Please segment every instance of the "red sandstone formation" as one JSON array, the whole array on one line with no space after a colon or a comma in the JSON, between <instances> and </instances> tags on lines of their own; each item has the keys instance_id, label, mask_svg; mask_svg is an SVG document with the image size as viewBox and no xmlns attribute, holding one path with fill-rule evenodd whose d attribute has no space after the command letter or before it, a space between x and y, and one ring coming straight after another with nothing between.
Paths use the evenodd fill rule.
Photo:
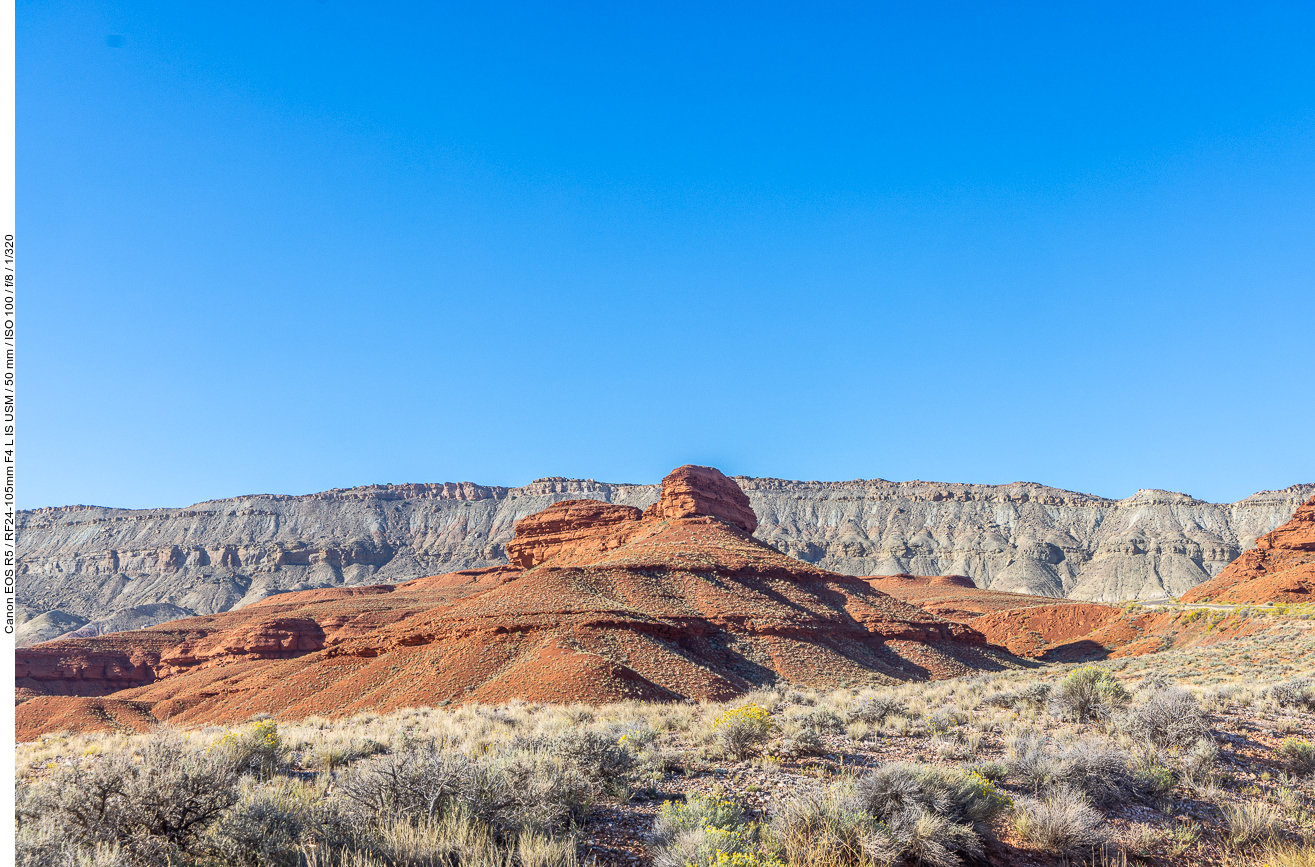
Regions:
<instances>
[{"instance_id":1,"label":"red sandstone formation","mask_svg":"<svg viewBox=\"0 0 1315 867\"><path fill-rule=\"evenodd\" d=\"M599 554L622 545L629 533L635 531L642 516L641 510L629 506L609 504L594 500L566 500L518 521L515 527L516 538L506 546L512 565L528 569L564 552L587 556Z\"/></svg>"},{"instance_id":2,"label":"red sandstone formation","mask_svg":"<svg viewBox=\"0 0 1315 867\"><path fill-rule=\"evenodd\" d=\"M875 590L862 579L831 573L786 556L748 535L755 522L741 491L714 469L685 466L665 479L660 501L640 520L626 506L564 502L520 522L513 556L528 567L509 566L420 579L400 585L282 594L236 611L95 638L61 640L19 650L20 728L26 735L142 713L179 722L232 722L262 711L289 718L465 701L606 701L626 699L722 699L779 680L823 687L948 676L1019 663L968 625L948 621Z\"/></svg>"},{"instance_id":3,"label":"red sandstone formation","mask_svg":"<svg viewBox=\"0 0 1315 867\"><path fill-rule=\"evenodd\" d=\"M739 527L751 535L757 528L757 518L747 497L737 484L714 468L691 465L686 465L675 470L662 481L660 500L645 511L645 516L675 519L698 516L714 517Z\"/></svg>"},{"instance_id":4,"label":"red sandstone formation","mask_svg":"<svg viewBox=\"0 0 1315 867\"><path fill-rule=\"evenodd\" d=\"M1191 603L1212 601L1225 604L1306 603L1315 602L1315 497L1297 509L1291 520L1257 540L1255 548L1245 552L1213 579L1191 589L1181 597L1182 601Z\"/></svg>"}]
</instances>

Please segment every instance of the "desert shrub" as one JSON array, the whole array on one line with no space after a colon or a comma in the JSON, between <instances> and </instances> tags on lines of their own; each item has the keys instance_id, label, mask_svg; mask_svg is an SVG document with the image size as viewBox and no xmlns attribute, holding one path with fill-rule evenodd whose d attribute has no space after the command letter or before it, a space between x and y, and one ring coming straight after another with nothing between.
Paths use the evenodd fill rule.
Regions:
<instances>
[{"instance_id":1,"label":"desert shrub","mask_svg":"<svg viewBox=\"0 0 1315 867\"><path fill-rule=\"evenodd\" d=\"M501 833L513 832L518 833L560 830L583 820L602 791L608 787L573 764L570 759L550 750L521 749L483 757L477 764L480 770L475 791L485 800L469 802L482 805L481 812L471 811L475 819L489 823Z\"/></svg>"},{"instance_id":2,"label":"desert shrub","mask_svg":"<svg viewBox=\"0 0 1315 867\"><path fill-rule=\"evenodd\" d=\"M787 703L805 706L814 706L817 702L816 698L808 693L795 689L788 689L782 698Z\"/></svg>"},{"instance_id":3,"label":"desert shrub","mask_svg":"<svg viewBox=\"0 0 1315 867\"><path fill-rule=\"evenodd\" d=\"M1125 722L1125 728L1128 733L1162 749L1176 749L1189 746L1201 739L1209 737L1210 731L1207 718L1195 696L1180 687L1168 686L1152 690L1144 698L1129 709Z\"/></svg>"},{"instance_id":4,"label":"desert shrub","mask_svg":"<svg viewBox=\"0 0 1315 867\"><path fill-rule=\"evenodd\" d=\"M295 782L279 786L245 786L238 801L210 830L211 846L224 863L238 867L297 867L302 841L310 841L331 846L347 845L350 835L343 818L333 808L333 802L308 796Z\"/></svg>"},{"instance_id":5,"label":"desert shrub","mask_svg":"<svg viewBox=\"0 0 1315 867\"><path fill-rule=\"evenodd\" d=\"M1041 799L1021 798L1015 804L1014 827L1019 836L1026 844L1049 853L1068 853L1080 848L1092 846L1100 842L1098 830L1101 818L1080 791L1061 787L1050 789Z\"/></svg>"},{"instance_id":6,"label":"desert shrub","mask_svg":"<svg viewBox=\"0 0 1315 867\"><path fill-rule=\"evenodd\" d=\"M562 828L584 817L600 786L562 755L540 745L521 746L475 758L449 749L438 749L432 744L416 745L357 764L339 782L337 793L348 811L367 824L400 819L414 824L438 822L455 811L501 835Z\"/></svg>"},{"instance_id":7,"label":"desert shrub","mask_svg":"<svg viewBox=\"0 0 1315 867\"><path fill-rule=\"evenodd\" d=\"M1044 736L1034 732L1024 732L1010 737L1006 742L1006 753L1009 778L1036 791L1058 779L1061 770L1058 756L1050 749Z\"/></svg>"},{"instance_id":8,"label":"desert shrub","mask_svg":"<svg viewBox=\"0 0 1315 867\"><path fill-rule=\"evenodd\" d=\"M927 718L927 727L934 733L944 733L957 726L964 725L969 719L967 715L956 708L938 711Z\"/></svg>"},{"instance_id":9,"label":"desert shrub","mask_svg":"<svg viewBox=\"0 0 1315 867\"><path fill-rule=\"evenodd\" d=\"M1009 778L1037 793L1051 787L1078 790L1097 804L1105 804L1140 795L1142 788L1132 767L1130 756L1109 741L1097 739L1079 740L1059 750L1051 749L1046 739L1034 732L1011 737L1006 745Z\"/></svg>"},{"instance_id":10,"label":"desert shrub","mask_svg":"<svg viewBox=\"0 0 1315 867\"><path fill-rule=\"evenodd\" d=\"M769 739L775 727L767 710L759 706L751 704L725 711L716 718L713 724L713 731L724 753L732 758L741 759L752 754Z\"/></svg>"},{"instance_id":11,"label":"desert shrub","mask_svg":"<svg viewBox=\"0 0 1315 867\"><path fill-rule=\"evenodd\" d=\"M1315 773L1315 743L1307 740L1292 738L1285 738L1280 746L1280 752L1292 767L1295 772L1302 775Z\"/></svg>"},{"instance_id":12,"label":"desert shrub","mask_svg":"<svg viewBox=\"0 0 1315 867\"><path fill-rule=\"evenodd\" d=\"M618 744L626 748L637 752L652 744L657 738L658 733L651 725L643 724L629 724L609 727L608 734Z\"/></svg>"},{"instance_id":13,"label":"desert shrub","mask_svg":"<svg viewBox=\"0 0 1315 867\"><path fill-rule=\"evenodd\" d=\"M380 824L353 849L339 850L337 859L329 858L311 862L342 867L435 867L439 865L520 865L524 867L577 867L576 838L570 834L547 835L530 831L505 836L496 834L493 829L458 808L437 819L424 819L418 822L399 820Z\"/></svg>"},{"instance_id":14,"label":"desert shrub","mask_svg":"<svg viewBox=\"0 0 1315 867\"><path fill-rule=\"evenodd\" d=\"M1098 806L1137 796L1138 788L1128 754L1111 743L1101 740L1079 740L1061 750L1058 756L1058 765L1054 783L1083 793Z\"/></svg>"},{"instance_id":15,"label":"desert shrub","mask_svg":"<svg viewBox=\"0 0 1315 867\"><path fill-rule=\"evenodd\" d=\"M1135 768L1134 775L1135 784L1144 797L1152 799L1161 798L1170 794L1176 784L1176 778L1172 769L1156 762L1152 761Z\"/></svg>"},{"instance_id":16,"label":"desert shrub","mask_svg":"<svg viewBox=\"0 0 1315 867\"><path fill-rule=\"evenodd\" d=\"M1315 678L1298 678L1275 685L1268 690L1268 694L1282 707L1288 707L1315 713Z\"/></svg>"},{"instance_id":17,"label":"desert shrub","mask_svg":"<svg viewBox=\"0 0 1315 867\"><path fill-rule=\"evenodd\" d=\"M890 863L898 854L887 830L841 789L832 788L822 794L811 793L799 798L788 800L773 814L770 834L790 865L805 867L855 867L871 863Z\"/></svg>"},{"instance_id":18,"label":"desert shrub","mask_svg":"<svg viewBox=\"0 0 1315 867\"><path fill-rule=\"evenodd\" d=\"M1051 696L1051 688L1048 684L1038 683L1015 690L1000 691L987 696L982 700L987 704L998 707L1019 708L1044 706L1049 700Z\"/></svg>"},{"instance_id":19,"label":"desert shrub","mask_svg":"<svg viewBox=\"0 0 1315 867\"><path fill-rule=\"evenodd\" d=\"M813 708L800 714L792 715L792 721L799 723L804 727L820 732L836 734L844 733L845 721L832 710L827 708Z\"/></svg>"},{"instance_id":20,"label":"desert shrub","mask_svg":"<svg viewBox=\"0 0 1315 867\"><path fill-rule=\"evenodd\" d=\"M1128 702L1129 695L1120 683L1106 670L1095 666L1085 666L1075 670L1062 680L1052 692L1050 702L1052 709L1058 716L1082 722L1105 720Z\"/></svg>"},{"instance_id":21,"label":"desert shrub","mask_svg":"<svg viewBox=\"0 0 1315 867\"><path fill-rule=\"evenodd\" d=\"M990 820L1007 808L1010 802L988 780L953 769L903 763L879 767L851 788L843 784L787 803L773 816L772 837L791 865L830 867L863 867L892 864L899 860L936 867L950 867L961 863L960 854L979 859L984 853L981 836Z\"/></svg>"},{"instance_id":22,"label":"desert shrub","mask_svg":"<svg viewBox=\"0 0 1315 867\"><path fill-rule=\"evenodd\" d=\"M686 867L690 865L756 865L773 863L773 859L763 859L760 854L759 828L756 824L746 821L742 807L730 800L691 794L684 803L664 801L649 838L654 867Z\"/></svg>"},{"instance_id":23,"label":"desert shrub","mask_svg":"<svg viewBox=\"0 0 1315 867\"><path fill-rule=\"evenodd\" d=\"M982 854L981 837L991 834L992 821L1010 807L1012 800L985 777L956 768L898 762L879 767L858 780L855 787L855 802L885 827L900 852L910 854L930 864L950 863L950 853L960 852L976 858Z\"/></svg>"},{"instance_id":24,"label":"desert shrub","mask_svg":"<svg viewBox=\"0 0 1315 867\"><path fill-rule=\"evenodd\" d=\"M1229 840L1236 846L1244 846L1271 839L1279 826L1280 818L1279 813L1272 805L1256 801L1248 801L1238 804L1226 804L1222 807Z\"/></svg>"},{"instance_id":25,"label":"desert shrub","mask_svg":"<svg viewBox=\"0 0 1315 867\"><path fill-rule=\"evenodd\" d=\"M971 773L975 773L994 783L1000 783L1008 777L1009 768L1008 763L993 760L973 764L967 769Z\"/></svg>"},{"instance_id":26,"label":"desert shrub","mask_svg":"<svg viewBox=\"0 0 1315 867\"><path fill-rule=\"evenodd\" d=\"M388 752L387 746L374 739L367 738L360 741L352 740L346 743L327 742L316 745L305 754L304 759L307 767L315 767L330 771L346 766L355 761Z\"/></svg>"},{"instance_id":27,"label":"desert shrub","mask_svg":"<svg viewBox=\"0 0 1315 867\"><path fill-rule=\"evenodd\" d=\"M855 704L848 712L850 721L860 721L878 725L883 722L889 717L898 715L907 717L909 713L908 707L897 699L891 696L878 695L864 699Z\"/></svg>"},{"instance_id":28,"label":"desert shrub","mask_svg":"<svg viewBox=\"0 0 1315 867\"><path fill-rule=\"evenodd\" d=\"M359 764L342 777L337 788L338 796L358 819L370 822L385 816L395 816L412 821L438 818L459 802L478 815L491 813L499 794L495 792L495 781L470 757L454 751L437 749L430 745L412 745L405 749L376 757Z\"/></svg>"},{"instance_id":29,"label":"desert shrub","mask_svg":"<svg viewBox=\"0 0 1315 867\"><path fill-rule=\"evenodd\" d=\"M30 827L27 834L19 839L16 851L16 867L133 867L133 862L126 851L117 845L100 843L93 846L79 846L66 838L62 831L55 823L45 822L39 832L34 833Z\"/></svg>"},{"instance_id":30,"label":"desert shrub","mask_svg":"<svg viewBox=\"0 0 1315 867\"><path fill-rule=\"evenodd\" d=\"M1217 779L1216 767L1219 753L1219 748L1212 738L1201 738L1184 755L1182 761L1182 769L1185 776L1198 784Z\"/></svg>"},{"instance_id":31,"label":"desert shrub","mask_svg":"<svg viewBox=\"0 0 1315 867\"><path fill-rule=\"evenodd\" d=\"M549 739L531 742L531 746L557 756L575 768L592 784L601 790L614 794L624 794L629 784L631 776L637 765L637 759L628 734L622 736L623 740L590 730L573 729ZM636 739L641 737L636 731Z\"/></svg>"},{"instance_id":32,"label":"desert shrub","mask_svg":"<svg viewBox=\"0 0 1315 867\"><path fill-rule=\"evenodd\" d=\"M45 825L44 848L54 844L69 850L89 852L117 847L124 857L138 864L162 864L199 854L208 849L204 833L238 798L238 771L231 762L191 747L176 733L164 731L148 740L137 763L127 753L117 753L55 769L45 780L20 787L17 808L20 824L18 846L21 852L25 844L25 825L39 834ZM52 838L49 822L58 830L58 840Z\"/></svg>"},{"instance_id":33,"label":"desert shrub","mask_svg":"<svg viewBox=\"0 0 1315 867\"><path fill-rule=\"evenodd\" d=\"M794 734L783 736L774 746L774 751L781 756L795 757L823 755L828 751L818 732L811 728L805 728Z\"/></svg>"},{"instance_id":34,"label":"desert shrub","mask_svg":"<svg viewBox=\"0 0 1315 867\"><path fill-rule=\"evenodd\" d=\"M234 765L239 771L265 777L274 773L286 758L288 752L278 731L277 722L270 718L262 718L241 729L230 732L210 747L209 751Z\"/></svg>"},{"instance_id":35,"label":"desert shrub","mask_svg":"<svg viewBox=\"0 0 1315 867\"><path fill-rule=\"evenodd\" d=\"M891 850L918 864L933 867L957 867L963 862L957 853L963 853L974 859L982 859L984 852L980 839L970 827L953 822L943 815L923 808L901 812L892 818L885 829L878 829L877 839L884 837L893 842L882 841L876 846L869 842L868 851L876 850L880 855Z\"/></svg>"}]
</instances>

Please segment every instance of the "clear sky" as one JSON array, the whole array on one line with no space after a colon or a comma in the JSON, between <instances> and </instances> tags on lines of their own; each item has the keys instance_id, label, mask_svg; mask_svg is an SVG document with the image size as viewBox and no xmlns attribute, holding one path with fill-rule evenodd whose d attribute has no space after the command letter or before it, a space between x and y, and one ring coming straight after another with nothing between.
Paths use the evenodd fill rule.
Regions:
<instances>
[{"instance_id":1,"label":"clear sky","mask_svg":"<svg viewBox=\"0 0 1315 867\"><path fill-rule=\"evenodd\" d=\"M680 463L713 464L728 473L802 479L888 478L993 483L1027 480L1116 498L1159 487L1221 502L1315 478L1315 5L1304 3L799 3L398 4L303 0L209 3L18 2L18 120L20 505L174 506L252 492L298 493L377 482L460 481L515 485L550 475L652 483Z\"/></svg>"}]
</instances>

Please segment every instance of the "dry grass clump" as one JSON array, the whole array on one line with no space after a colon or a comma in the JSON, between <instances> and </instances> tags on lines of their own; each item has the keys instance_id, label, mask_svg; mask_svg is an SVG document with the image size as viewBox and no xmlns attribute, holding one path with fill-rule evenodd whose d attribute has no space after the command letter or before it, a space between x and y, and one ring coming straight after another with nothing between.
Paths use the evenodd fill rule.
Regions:
<instances>
[{"instance_id":1,"label":"dry grass clump","mask_svg":"<svg viewBox=\"0 0 1315 867\"><path fill-rule=\"evenodd\" d=\"M1130 707L1123 720L1124 730L1130 735L1161 749L1179 749L1187 747L1210 735L1208 720L1197 698L1190 692L1180 687L1157 682L1142 699Z\"/></svg>"},{"instance_id":2,"label":"dry grass clump","mask_svg":"<svg viewBox=\"0 0 1315 867\"><path fill-rule=\"evenodd\" d=\"M1098 830L1102 818L1081 791L1062 786L1050 789L1041 799L1022 797L1015 802L1014 828L1024 842L1044 851L1059 853L1070 853L1082 848L1093 847L1103 840Z\"/></svg>"},{"instance_id":3,"label":"dry grass clump","mask_svg":"<svg viewBox=\"0 0 1315 867\"><path fill-rule=\"evenodd\" d=\"M1315 713L1315 678L1297 678L1271 687L1268 693L1281 707L1293 708L1309 712Z\"/></svg>"},{"instance_id":4,"label":"dry grass clump","mask_svg":"<svg viewBox=\"0 0 1315 867\"><path fill-rule=\"evenodd\" d=\"M1306 842L1302 843L1282 843L1272 844L1266 848L1261 856L1263 859L1262 863L1268 867L1315 867L1315 844Z\"/></svg>"},{"instance_id":5,"label":"dry grass clump","mask_svg":"<svg viewBox=\"0 0 1315 867\"><path fill-rule=\"evenodd\" d=\"M1223 808L1226 829L1230 841L1236 846L1242 847L1271 839L1279 826L1280 817L1277 809L1269 804L1257 801L1245 801L1238 804L1226 804Z\"/></svg>"},{"instance_id":6,"label":"dry grass clump","mask_svg":"<svg viewBox=\"0 0 1315 867\"><path fill-rule=\"evenodd\" d=\"M899 859L940 867L960 865L962 857L981 858L994 821L1010 807L1011 800L985 777L961 769L902 762L882 766L853 781L834 784L824 792L781 807L774 817L773 834L790 864L854 865L889 864Z\"/></svg>"},{"instance_id":7,"label":"dry grass clump","mask_svg":"<svg viewBox=\"0 0 1315 867\"><path fill-rule=\"evenodd\" d=\"M1285 738L1280 746L1280 752L1289 763L1295 773L1303 775L1315 774L1315 742L1297 738Z\"/></svg>"},{"instance_id":8,"label":"dry grass clump","mask_svg":"<svg viewBox=\"0 0 1315 867\"><path fill-rule=\"evenodd\" d=\"M1050 701L1052 709L1057 716L1079 722L1105 721L1127 704L1130 697L1127 691L1108 670L1095 666L1086 666L1075 670L1056 685L1051 694Z\"/></svg>"}]
</instances>

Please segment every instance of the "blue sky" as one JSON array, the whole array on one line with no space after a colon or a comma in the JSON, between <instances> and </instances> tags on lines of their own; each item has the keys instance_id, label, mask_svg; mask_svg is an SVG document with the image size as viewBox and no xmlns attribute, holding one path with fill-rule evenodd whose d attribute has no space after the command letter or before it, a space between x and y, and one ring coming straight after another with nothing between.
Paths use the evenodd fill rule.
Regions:
<instances>
[{"instance_id":1,"label":"blue sky","mask_svg":"<svg viewBox=\"0 0 1315 867\"><path fill-rule=\"evenodd\" d=\"M1309 379L1315 328L1315 9L1309 4L605 4L109 3L18 2L18 200L20 275L20 505L166 506L255 492L299 493L376 482L467 480L514 486L548 474L651 483L680 463L714 464L729 473L808 479L888 478L997 483L1028 480L1117 498L1155 486L1221 502L1315 478L1315 405Z\"/></svg>"}]
</instances>

